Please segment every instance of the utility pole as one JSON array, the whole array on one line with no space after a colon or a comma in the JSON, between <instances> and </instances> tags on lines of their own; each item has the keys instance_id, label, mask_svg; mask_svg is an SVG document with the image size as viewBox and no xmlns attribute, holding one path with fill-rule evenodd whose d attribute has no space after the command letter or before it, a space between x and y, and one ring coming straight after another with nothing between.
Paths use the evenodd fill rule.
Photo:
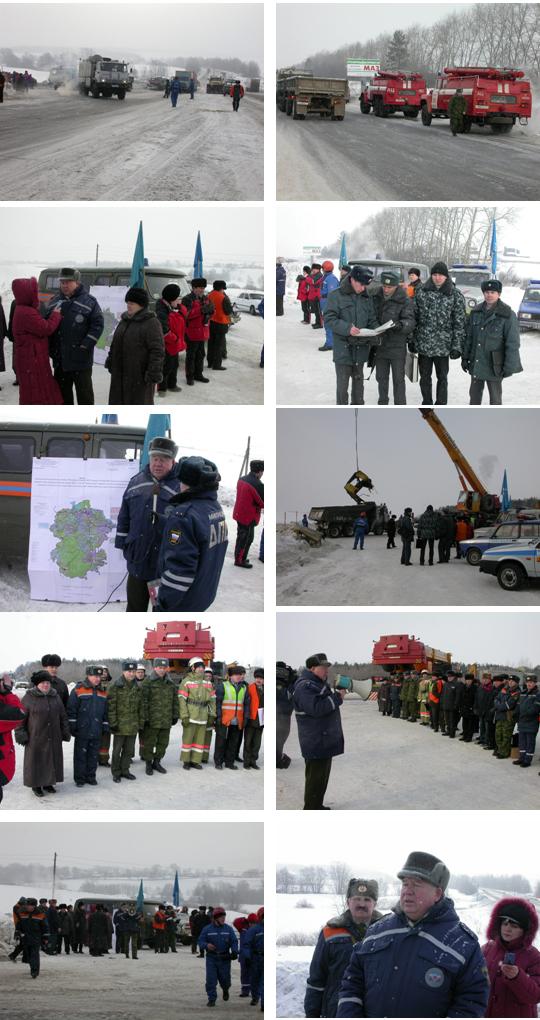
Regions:
<instances>
[{"instance_id":1,"label":"utility pole","mask_svg":"<svg viewBox=\"0 0 540 1020\"><path fill-rule=\"evenodd\" d=\"M58 853L54 852L53 866L52 887L52 894L51 898L54 899L55 894L56 874L57 858L57 854Z\"/></svg>"},{"instance_id":2,"label":"utility pole","mask_svg":"<svg viewBox=\"0 0 540 1020\"><path fill-rule=\"evenodd\" d=\"M96 246L95 264L97 268L98 267L99 247L99 242Z\"/></svg>"}]
</instances>

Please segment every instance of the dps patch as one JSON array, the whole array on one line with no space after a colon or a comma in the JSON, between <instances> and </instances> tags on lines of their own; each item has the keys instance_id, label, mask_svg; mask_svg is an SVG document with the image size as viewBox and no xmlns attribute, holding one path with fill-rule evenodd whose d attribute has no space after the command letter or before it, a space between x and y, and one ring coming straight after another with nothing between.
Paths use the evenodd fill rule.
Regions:
<instances>
[{"instance_id":1,"label":"dps patch","mask_svg":"<svg viewBox=\"0 0 540 1020\"><path fill-rule=\"evenodd\" d=\"M181 537L180 531L176 530L171 530L169 537L169 543L175 545L179 544Z\"/></svg>"}]
</instances>

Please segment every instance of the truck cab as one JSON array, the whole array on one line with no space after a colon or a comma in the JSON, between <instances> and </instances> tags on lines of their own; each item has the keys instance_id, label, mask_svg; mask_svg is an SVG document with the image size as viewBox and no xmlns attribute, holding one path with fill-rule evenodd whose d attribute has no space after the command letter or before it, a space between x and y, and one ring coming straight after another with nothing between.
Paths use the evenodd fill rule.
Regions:
<instances>
[{"instance_id":1,"label":"truck cab","mask_svg":"<svg viewBox=\"0 0 540 1020\"><path fill-rule=\"evenodd\" d=\"M519 325L521 330L540 330L540 280L530 280L525 290L518 312L518 319Z\"/></svg>"},{"instance_id":2,"label":"truck cab","mask_svg":"<svg viewBox=\"0 0 540 1020\"><path fill-rule=\"evenodd\" d=\"M401 112L408 119L416 119L420 111L421 97L426 91L426 82L422 75L414 72L400 71L379 71L372 80L364 85L360 97L360 109L363 114L369 114L372 110L376 116L385 118L397 112Z\"/></svg>"},{"instance_id":3,"label":"truck cab","mask_svg":"<svg viewBox=\"0 0 540 1020\"><path fill-rule=\"evenodd\" d=\"M473 123L479 126L489 126L494 134L507 134L517 121L525 126L532 114L532 91L530 81L526 80L524 71L506 67L448 67L438 76L435 88L426 90L421 100L423 126L430 126L433 118L445 118L449 116L449 105L459 88L466 101L463 130L468 134Z\"/></svg>"}]
</instances>

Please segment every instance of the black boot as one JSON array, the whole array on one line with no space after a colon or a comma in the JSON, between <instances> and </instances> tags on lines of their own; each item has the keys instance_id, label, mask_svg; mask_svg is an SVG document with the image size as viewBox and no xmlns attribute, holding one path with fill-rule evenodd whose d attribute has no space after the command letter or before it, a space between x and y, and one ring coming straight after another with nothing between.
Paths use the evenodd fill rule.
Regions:
<instances>
[{"instance_id":1,"label":"black boot","mask_svg":"<svg viewBox=\"0 0 540 1020\"><path fill-rule=\"evenodd\" d=\"M159 773L162 774L167 774L167 770L162 766L160 760L158 759L154 759L153 764L153 769Z\"/></svg>"},{"instance_id":2,"label":"black boot","mask_svg":"<svg viewBox=\"0 0 540 1020\"><path fill-rule=\"evenodd\" d=\"M146 762L145 774L150 776L153 775L154 770L151 762Z\"/></svg>"}]
</instances>

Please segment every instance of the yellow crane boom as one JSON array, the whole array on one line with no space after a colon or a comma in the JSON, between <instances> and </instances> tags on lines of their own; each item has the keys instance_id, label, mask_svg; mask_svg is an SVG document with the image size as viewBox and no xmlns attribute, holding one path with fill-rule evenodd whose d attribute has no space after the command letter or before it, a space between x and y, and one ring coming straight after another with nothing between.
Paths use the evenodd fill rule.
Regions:
<instances>
[{"instance_id":1,"label":"yellow crane boom","mask_svg":"<svg viewBox=\"0 0 540 1020\"><path fill-rule=\"evenodd\" d=\"M435 412L431 409L419 408L420 412L447 451L456 468L462 486L464 490L470 489L482 496L488 495L487 490L461 451L444 426Z\"/></svg>"}]
</instances>

